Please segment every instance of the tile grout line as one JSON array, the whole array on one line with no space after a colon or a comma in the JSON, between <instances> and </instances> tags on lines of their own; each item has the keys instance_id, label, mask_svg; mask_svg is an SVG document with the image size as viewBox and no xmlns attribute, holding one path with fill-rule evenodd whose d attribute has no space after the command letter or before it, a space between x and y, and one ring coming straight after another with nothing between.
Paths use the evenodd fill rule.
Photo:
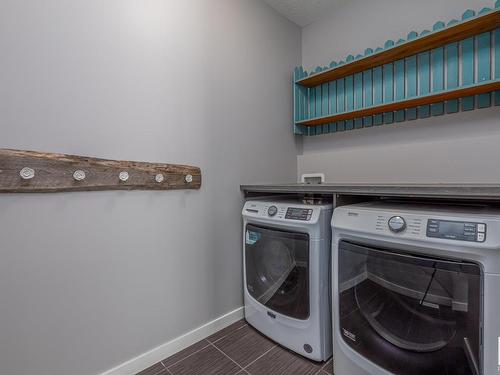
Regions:
<instances>
[{"instance_id":1,"label":"tile grout line","mask_svg":"<svg viewBox=\"0 0 500 375\"><path fill-rule=\"evenodd\" d=\"M213 342L207 339L206 340L212 344L214 344L227 337L235 332L236 332L245 327L249 325L248 324L244 324L243 326L238 328L223 336L214 341Z\"/></svg>"},{"instance_id":2,"label":"tile grout line","mask_svg":"<svg viewBox=\"0 0 500 375\"><path fill-rule=\"evenodd\" d=\"M246 369L260 359L272 350L278 346L279 345L275 345L269 349L261 355L251 362L244 367L243 366L243 370L247 371L246 370Z\"/></svg>"},{"instance_id":3,"label":"tile grout line","mask_svg":"<svg viewBox=\"0 0 500 375\"><path fill-rule=\"evenodd\" d=\"M213 344L211 343L212 346L226 357L232 361L234 363L242 370L246 371L240 364L235 361L220 349ZM240 372L239 370L238 372Z\"/></svg>"},{"instance_id":4,"label":"tile grout line","mask_svg":"<svg viewBox=\"0 0 500 375\"><path fill-rule=\"evenodd\" d=\"M327 367L326 366L330 361L330 359L328 359L319 369L314 375L321 375L322 372L328 373L327 372L323 370Z\"/></svg>"},{"instance_id":5,"label":"tile grout line","mask_svg":"<svg viewBox=\"0 0 500 375\"><path fill-rule=\"evenodd\" d=\"M211 344L208 340L204 339L207 343L208 344L204 346L198 350L188 355L169 365L168 368L161 360L162 365L168 370L171 367L188 358L207 348L207 347L211 345Z\"/></svg>"},{"instance_id":6,"label":"tile grout line","mask_svg":"<svg viewBox=\"0 0 500 375\"><path fill-rule=\"evenodd\" d=\"M208 344L204 346L198 350L186 356L171 364L168 367L162 362L169 358L166 358L165 360L160 361L160 362L170 375L171 373L169 369L169 368L190 357L205 349L209 346L212 345L213 347L213 343L206 338L202 340L204 340ZM249 324L245 323L242 327L240 327L224 336L214 341L214 343L219 341L228 336L234 332L238 331L238 330L243 328ZM183 350L190 348L188 347L184 349Z\"/></svg>"}]
</instances>

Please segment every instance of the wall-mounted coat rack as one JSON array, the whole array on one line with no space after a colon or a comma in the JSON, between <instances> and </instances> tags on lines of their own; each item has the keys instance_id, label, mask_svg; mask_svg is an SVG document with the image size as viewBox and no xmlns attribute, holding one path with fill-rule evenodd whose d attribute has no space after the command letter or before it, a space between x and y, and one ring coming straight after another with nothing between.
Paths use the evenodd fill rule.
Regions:
<instances>
[{"instance_id":1,"label":"wall-mounted coat rack","mask_svg":"<svg viewBox=\"0 0 500 375\"><path fill-rule=\"evenodd\" d=\"M5 149L0 149L0 193L27 193L50 192L114 190L160 190L183 189L199 189L201 185L201 170L197 167L182 165L111 160L52 153L45 153Z\"/></svg>"},{"instance_id":2,"label":"wall-mounted coat rack","mask_svg":"<svg viewBox=\"0 0 500 375\"><path fill-rule=\"evenodd\" d=\"M374 50L369 48L356 56L350 55L343 61L333 62L327 67L318 67L309 73L301 67L296 68L294 74L295 120L294 133L304 135L315 135L362 128L451 113L489 107L493 104L500 105L500 0L496 0L494 9L484 8L477 13L468 9L463 15L461 21L436 22L431 31L425 30L419 34L414 31L409 33L406 40L388 41L381 47Z\"/></svg>"}]
</instances>

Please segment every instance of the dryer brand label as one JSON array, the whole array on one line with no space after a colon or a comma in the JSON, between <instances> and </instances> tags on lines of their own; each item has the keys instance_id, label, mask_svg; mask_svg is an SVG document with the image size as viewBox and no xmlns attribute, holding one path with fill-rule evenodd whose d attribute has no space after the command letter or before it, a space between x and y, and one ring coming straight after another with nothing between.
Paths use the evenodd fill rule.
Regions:
<instances>
[{"instance_id":1,"label":"dryer brand label","mask_svg":"<svg viewBox=\"0 0 500 375\"><path fill-rule=\"evenodd\" d=\"M260 240L260 233L248 230L246 232L246 244L249 245L253 245Z\"/></svg>"},{"instance_id":2,"label":"dryer brand label","mask_svg":"<svg viewBox=\"0 0 500 375\"><path fill-rule=\"evenodd\" d=\"M342 330L345 337L346 337L354 342L356 342L356 335L349 331L343 328Z\"/></svg>"}]
</instances>

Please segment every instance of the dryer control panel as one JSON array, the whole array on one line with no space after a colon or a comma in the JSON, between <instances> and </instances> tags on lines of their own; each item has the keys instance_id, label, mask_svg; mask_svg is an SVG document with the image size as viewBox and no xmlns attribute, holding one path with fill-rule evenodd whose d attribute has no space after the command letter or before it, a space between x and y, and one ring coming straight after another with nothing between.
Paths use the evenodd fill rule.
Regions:
<instances>
[{"instance_id":1,"label":"dryer control panel","mask_svg":"<svg viewBox=\"0 0 500 375\"><path fill-rule=\"evenodd\" d=\"M482 223L440 220L434 219L429 219L427 223L427 237L431 237L464 241L477 242L484 242L486 238L486 224Z\"/></svg>"}]
</instances>

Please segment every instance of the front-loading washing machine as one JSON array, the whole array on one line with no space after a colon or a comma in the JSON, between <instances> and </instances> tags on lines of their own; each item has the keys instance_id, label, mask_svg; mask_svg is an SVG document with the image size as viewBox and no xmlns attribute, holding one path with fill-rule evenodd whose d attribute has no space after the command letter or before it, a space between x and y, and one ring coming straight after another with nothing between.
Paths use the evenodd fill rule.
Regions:
<instances>
[{"instance_id":1,"label":"front-loading washing machine","mask_svg":"<svg viewBox=\"0 0 500 375\"><path fill-rule=\"evenodd\" d=\"M315 361L323 361L329 358L332 352L331 319L330 265L331 261L331 231L330 224L333 207L329 204L305 204L299 200L252 200L246 202L243 209L243 241L245 318L249 324L279 344Z\"/></svg>"},{"instance_id":2,"label":"front-loading washing machine","mask_svg":"<svg viewBox=\"0 0 500 375\"><path fill-rule=\"evenodd\" d=\"M337 207L332 218L333 236L332 243L334 347L334 371L336 375L445 375L492 375L500 373L500 298L500 210L485 206L458 206L380 202Z\"/></svg>"}]
</instances>

